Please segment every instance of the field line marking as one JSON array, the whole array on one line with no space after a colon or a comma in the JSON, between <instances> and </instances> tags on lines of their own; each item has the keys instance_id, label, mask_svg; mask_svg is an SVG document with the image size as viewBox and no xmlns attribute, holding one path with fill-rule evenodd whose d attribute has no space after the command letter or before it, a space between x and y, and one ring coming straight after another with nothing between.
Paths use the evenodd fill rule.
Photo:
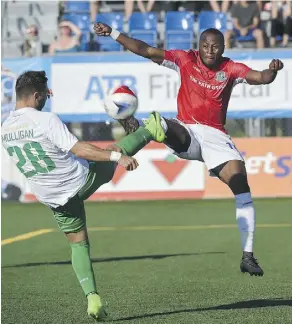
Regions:
<instances>
[{"instance_id":1,"label":"field line marking","mask_svg":"<svg viewBox=\"0 0 292 324\"><path fill-rule=\"evenodd\" d=\"M55 231L54 229L42 229L38 230L26 233L12 237L5 239L1 240L1 246L2 246L16 242L30 239L30 238L38 236Z\"/></svg>"},{"instance_id":2,"label":"field line marking","mask_svg":"<svg viewBox=\"0 0 292 324\"><path fill-rule=\"evenodd\" d=\"M179 226L181 225L175 226L124 226L90 227L87 229L90 231L135 231L168 230L189 230L212 229L220 229L237 228L237 224L225 224L221 225L187 225ZM259 224L255 227L260 228L287 228L292 227L292 224L288 224L282 223L284 224Z\"/></svg>"},{"instance_id":3,"label":"field line marking","mask_svg":"<svg viewBox=\"0 0 292 324\"><path fill-rule=\"evenodd\" d=\"M177 231L178 230L189 230L212 229L220 229L237 228L237 224L224 224L220 225L193 225L163 226L113 226L93 227L89 227L87 231L147 231L160 230L164 231L171 230ZM16 242L30 239L31 238L45 234L53 232L57 232L57 230L52 228L47 229L42 229L26 233L5 239L1 240L1 246L7 245ZM288 224L282 223L284 224L258 224L256 228L287 228L292 227L292 224Z\"/></svg>"}]
</instances>

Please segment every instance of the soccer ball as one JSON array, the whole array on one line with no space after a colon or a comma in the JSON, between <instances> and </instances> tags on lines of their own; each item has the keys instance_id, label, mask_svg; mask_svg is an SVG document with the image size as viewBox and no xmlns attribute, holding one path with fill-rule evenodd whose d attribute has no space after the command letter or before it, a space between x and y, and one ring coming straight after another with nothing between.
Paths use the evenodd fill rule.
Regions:
<instances>
[{"instance_id":1,"label":"soccer ball","mask_svg":"<svg viewBox=\"0 0 292 324\"><path fill-rule=\"evenodd\" d=\"M126 86L120 86L112 93L106 98L104 102L104 106L106 111L109 116L115 119L125 119L128 117L133 115L137 109L138 105L138 98L130 88Z\"/></svg>"}]
</instances>

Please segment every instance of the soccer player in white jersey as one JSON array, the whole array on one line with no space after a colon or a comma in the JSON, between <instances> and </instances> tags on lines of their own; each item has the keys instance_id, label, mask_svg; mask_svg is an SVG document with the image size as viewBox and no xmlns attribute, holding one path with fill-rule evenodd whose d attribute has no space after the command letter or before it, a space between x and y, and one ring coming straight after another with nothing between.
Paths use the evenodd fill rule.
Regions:
<instances>
[{"instance_id":1,"label":"soccer player in white jersey","mask_svg":"<svg viewBox=\"0 0 292 324\"><path fill-rule=\"evenodd\" d=\"M160 142L164 141L164 134L159 116L154 113L150 115L145 127L141 127L135 132L125 137L119 142L105 150L96 147L85 142L79 141L67 128L55 114L42 111L47 99L52 94L47 85L47 78L44 71L28 71L19 76L16 83L16 110L11 112L9 116L2 125L2 144L20 171L27 179L33 192L39 201L48 206L52 211L60 229L65 233L71 246L72 254L72 265L77 277L88 300L88 314L96 320L102 320L107 316L97 290L89 250L89 242L87 233L84 201L102 185L111 180L117 163L128 170L135 170L138 166L137 160L130 157L152 140Z\"/></svg>"}]
</instances>

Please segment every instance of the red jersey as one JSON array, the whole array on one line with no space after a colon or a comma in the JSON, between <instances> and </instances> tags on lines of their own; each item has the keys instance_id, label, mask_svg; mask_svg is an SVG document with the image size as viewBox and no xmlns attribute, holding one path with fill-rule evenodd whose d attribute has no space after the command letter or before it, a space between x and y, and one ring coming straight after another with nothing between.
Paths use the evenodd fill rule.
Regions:
<instances>
[{"instance_id":1,"label":"red jersey","mask_svg":"<svg viewBox=\"0 0 292 324\"><path fill-rule=\"evenodd\" d=\"M180 74L181 84L177 98L178 112L177 118L187 124L191 124L198 123L210 126L226 132L224 127L226 120L226 116L228 105L233 87L238 83L244 82L247 74L250 69L245 64L233 62L230 58L224 58L221 64L216 70L212 70L206 67L201 60L198 51L190 50L188 52L181 50L166 50L164 56L163 66L176 70Z\"/></svg>"}]
</instances>

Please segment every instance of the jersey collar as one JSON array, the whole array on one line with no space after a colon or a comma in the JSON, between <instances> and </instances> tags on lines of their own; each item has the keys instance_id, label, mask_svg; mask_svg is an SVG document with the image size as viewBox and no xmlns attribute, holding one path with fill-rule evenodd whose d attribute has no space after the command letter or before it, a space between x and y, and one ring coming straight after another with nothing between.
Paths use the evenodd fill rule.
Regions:
<instances>
[{"instance_id":1,"label":"jersey collar","mask_svg":"<svg viewBox=\"0 0 292 324\"><path fill-rule=\"evenodd\" d=\"M14 116L18 116L23 114L29 111L34 110L35 110L34 108L30 107L23 107L25 108L21 108L10 112L10 114Z\"/></svg>"}]
</instances>

